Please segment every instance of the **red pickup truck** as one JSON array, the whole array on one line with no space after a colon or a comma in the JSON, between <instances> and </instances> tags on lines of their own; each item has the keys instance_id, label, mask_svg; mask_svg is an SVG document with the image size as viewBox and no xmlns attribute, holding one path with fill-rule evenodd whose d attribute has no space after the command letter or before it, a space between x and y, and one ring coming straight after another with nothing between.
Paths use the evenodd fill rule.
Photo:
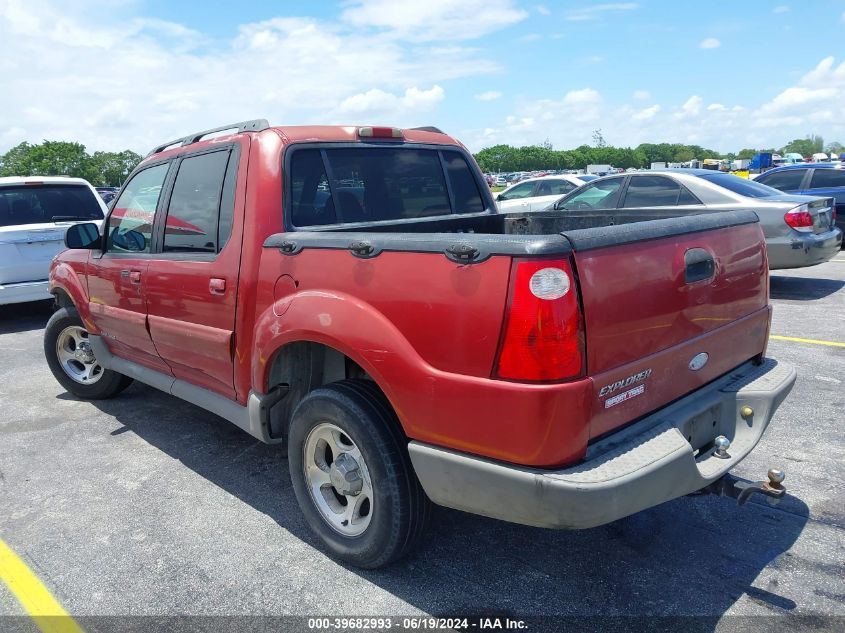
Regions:
<instances>
[{"instance_id":1,"label":"red pickup truck","mask_svg":"<svg viewBox=\"0 0 845 633\"><path fill-rule=\"evenodd\" d=\"M375 568L398 558L418 542L434 503L532 526L575 528L597 526L697 490L782 495L782 473L775 471L763 485L727 480L729 470L752 450L796 378L793 368L765 357L770 321L767 262L763 234L752 212L722 212L610 226L561 214L499 214L478 167L461 143L433 128L331 127L272 127L259 119L195 134L158 147L140 164L121 190L100 233L94 223L70 227L65 250L52 263L49 285L59 307L46 326L44 345L50 369L66 390L82 398L109 398L137 379L219 415L266 443L286 443L292 488L309 523L331 554L357 565Z\"/></svg>"}]
</instances>

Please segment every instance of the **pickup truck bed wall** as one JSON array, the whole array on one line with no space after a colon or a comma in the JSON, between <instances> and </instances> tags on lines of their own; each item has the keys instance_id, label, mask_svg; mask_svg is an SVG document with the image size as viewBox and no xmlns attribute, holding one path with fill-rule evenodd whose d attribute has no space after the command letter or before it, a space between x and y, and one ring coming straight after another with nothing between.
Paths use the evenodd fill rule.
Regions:
<instances>
[{"instance_id":1,"label":"pickup truck bed wall","mask_svg":"<svg viewBox=\"0 0 845 633\"><path fill-rule=\"evenodd\" d=\"M479 223L500 233L381 233L382 225L365 232L320 231L279 233L264 242L263 268L288 272L300 282L261 298L260 302L274 302L287 323L312 320L317 300L308 290L327 292L358 309L327 339L336 324L315 323L305 329L286 333L284 323L274 344L262 336L260 347L277 347L287 339L317 340L345 352L383 385L410 437L430 443L456 445L466 451L515 462L548 465L563 463L581 454L588 438L600 436L689 392L762 352L768 332L767 275L755 213L740 211L569 231L566 217L516 216L466 218L461 228L471 232ZM586 322L587 381L555 386L489 382L499 345L512 257L566 257L573 255ZM649 389L625 406L601 408L600 388L650 368ZM686 251L704 247L713 258L715 283L687 281ZM679 354L693 355L706 347L713 358L706 368L680 376L675 371ZM568 452L565 436L584 438L578 453ZM254 384L272 384L267 370L253 376ZM350 329L362 329L350 350L348 338ZM551 421L549 407L570 412ZM531 227L561 233L531 236ZM542 408L526 416L525 408L534 405ZM414 230L424 230L426 222L414 223ZM479 383L456 387L474 377ZM530 397L547 391L548 399ZM479 397L465 397L479 388ZM299 307L296 317L287 310ZM411 296L427 297L421 303ZM382 339L385 329L394 333ZM345 293L355 287L354 297Z\"/></svg>"}]
</instances>

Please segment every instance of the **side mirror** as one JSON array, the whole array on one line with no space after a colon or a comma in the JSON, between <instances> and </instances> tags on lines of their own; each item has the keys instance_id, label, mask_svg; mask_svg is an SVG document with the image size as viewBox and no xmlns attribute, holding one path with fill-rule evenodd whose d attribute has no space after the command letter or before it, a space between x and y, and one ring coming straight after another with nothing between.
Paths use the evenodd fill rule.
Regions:
<instances>
[{"instance_id":1,"label":"side mirror","mask_svg":"<svg viewBox=\"0 0 845 633\"><path fill-rule=\"evenodd\" d=\"M135 230L130 230L121 232L116 228L111 237L112 244L123 250L133 252L141 252L145 250L146 244L146 239L143 234Z\"/></svg>"},{"instance_id":2,"label":"side mirror","mask_svg":"<svg viewBox=\"0 0 845 633\"><path fill-rule=\"evenodd\" d=\"M496 201L503 201L507 199L502 195L502 194L498 194L496 197Z\"/></svg>"},{"instance_id":3,"label":"side mirror","mask_svg":"<svg viewBox=\"0 0 845 633\"><path fill-rule=\"evenodd\" d=\"M98 226L93 223L82 223L70 226L66 231L64 239L65 244L68 249L83 249L90 250L100 247L100 236Z\"/></svg>"},{"instance_id":4,"label":"side mirror","mask_svg":"<svg viewBox=\"0 0 845 633\"><path fill-rule=\"evenodd\" d=\"M553 206L553 209L557 211L562 209L563 207L562 202L558 201L559 202L555 202Z\"/></svg>"}]
</instances>

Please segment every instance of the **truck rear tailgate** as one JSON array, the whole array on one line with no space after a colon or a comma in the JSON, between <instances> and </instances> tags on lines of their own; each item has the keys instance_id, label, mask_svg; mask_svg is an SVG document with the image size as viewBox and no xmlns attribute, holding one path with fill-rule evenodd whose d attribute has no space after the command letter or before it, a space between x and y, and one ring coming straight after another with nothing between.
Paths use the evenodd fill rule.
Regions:
<instances>
[{"instance_id":1,"label":"truck rear tailgate","mask_svg":"<svg viewBox=\"0 0 845 633\"><path fill-rule=\"evenodd\" d=\"M651 412L705 384L764 351L768 333L768 278L763 235L754 213L730 212L695 216L600 229L588 229L564 233L573 245L585 319L587 370L595 389L590 436L595 438Z\"/></svg>"}]
</instances>

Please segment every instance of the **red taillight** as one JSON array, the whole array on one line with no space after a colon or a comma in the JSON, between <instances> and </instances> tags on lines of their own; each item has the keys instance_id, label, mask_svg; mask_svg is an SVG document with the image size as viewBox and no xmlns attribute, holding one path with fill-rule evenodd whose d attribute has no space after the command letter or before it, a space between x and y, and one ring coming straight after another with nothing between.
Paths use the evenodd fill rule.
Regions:
<instances>
[{"instance_id":1,"label":"red taillight","mask_svg":"<svg viewBox=\"0 0 845 633\"><path fill-rule=\"evenodd\" d=\"M517 261L513 264L509 304L495 372L495 378L522 381L558 381L576 378L582 375L584 370L582 324L574 276L569 262L565 260Z\"/></svg>"},{"instance_id":2,"label":"red taillight","mask_svg":"<svg viewBox=\"0 0 845 633\"><path fill-rule=\"evenodd\" d=\"M804 231L812 229L814 221L807 205L806 204L802 204L786 213L784 217L785 222L791 227L800 231Z\"/></svg>"},{"instance_id":3,"label":"red taillight","mask_svg":"<svg viewBox=\"0 0 845 633\"><path fill-rule=\"evenodd\" d=\"M388 127L360 127L358 130L358 137L387 138L392 138L403 139L404 137L402 130L398 128Z\"/></svg>"}]
</instances>

